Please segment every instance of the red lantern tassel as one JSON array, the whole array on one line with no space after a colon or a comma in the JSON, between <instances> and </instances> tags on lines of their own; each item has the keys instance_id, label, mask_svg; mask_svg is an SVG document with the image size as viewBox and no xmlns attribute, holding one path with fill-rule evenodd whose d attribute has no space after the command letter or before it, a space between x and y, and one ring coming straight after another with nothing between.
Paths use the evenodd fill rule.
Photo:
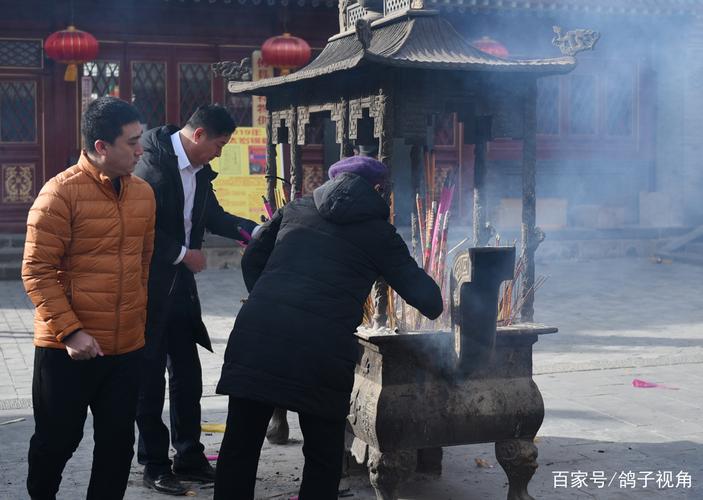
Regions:
<instances>
[{"instance_id":1,"label":"red lantern tassel","mask_svg":"<svg viewBox=\"0 0 703 500\"><path fill-rule=\"evenodd\" d=\"M64 74L64 81L69 82L75 82L77 79L77 65L72 63L68 65Z\"/></svg>"}]
</instances>

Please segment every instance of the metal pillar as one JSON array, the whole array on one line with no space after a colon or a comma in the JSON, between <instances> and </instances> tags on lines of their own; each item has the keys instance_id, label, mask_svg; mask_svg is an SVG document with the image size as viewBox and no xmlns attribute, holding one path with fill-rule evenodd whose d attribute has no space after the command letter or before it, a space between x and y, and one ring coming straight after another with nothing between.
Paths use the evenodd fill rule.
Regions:
<instances>
[{"instance_id":1,"label":"metal pillar","mask_svg":"<svg viewBox=\"0 0 703 500\"><path fill-rule=\"evenodd\" d=\"M534 314L535 252L540 242L536 230L536 109L537 91L536 80L530 80L527 84L524 102L524 125L522 179L522 211L521 240L522 250L526 260L521 282L522 306L520 312L520 318L522 322L533 322Z\"/></svg>"},{"instance_id":2,"label":"metal pillar","mask_svg":"<svg viewBox=\"0 0 703 500\"><path fill-rule=\"evenodd\" d=\"M277 155L276 150L276 144L273 143L273 120L271 110L268 111L267 132L267 151L266 168L267 198L273 209L277 209L275 193L277 180L277 176L276 159Z\"/></svg>"},{"instance_id":3,"label":"metal pillar","mask_svg":"<svg viewBox=\"0 0 703 500\"><path fill-rule=\"evenodd\" d=\"M382 88L380 93L377 97L380 108L380 117L375 118L381 120L378 160L385 164L389 171L389 178L385 193L386 201L390 201L391 192L390 174L393 140L393 133L392 96L390 92L391 85ZM373 319L374 327L382 327L387 325L388 321L388 285L384 280L380 280L375 283L373 290L374 302L375 310Z\"/></svg>"},{"instance_id":4,"label":"metal pillar","mask_svg":"<svg viewBox=\"0 0 703 500\"><path fill-rule=\"evenodd\" d=\"M302 196L302 180L303 182L301 155L301 149L298 143L298 114L297 107L293 106L290 111L289 133L290 157L291 198L291 201Z\"/></svg>"}]
</instances>

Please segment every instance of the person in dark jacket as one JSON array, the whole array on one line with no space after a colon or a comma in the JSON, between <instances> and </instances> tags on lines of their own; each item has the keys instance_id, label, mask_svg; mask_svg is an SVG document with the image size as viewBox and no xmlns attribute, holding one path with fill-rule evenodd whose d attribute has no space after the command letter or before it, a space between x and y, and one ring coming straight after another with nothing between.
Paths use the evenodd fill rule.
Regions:
<instances>
[{"instance_id":1,"label":"person in dark jacket","mask_svg":"<svg viewBox=\"0 0 703 500\"><path fill-rule=\"evenodd\" d=\"M406 245L388 220L389 208L380 193L386 177L386 167L374 158L355 156L338 162L330 168L330 180L314 191L313 195L297 199L278 211L251 241L242 259L243 276L250 295L237 316L228 344L217 393L229 395L229 414L216 470L215 499L253 499L259 457L268 422L276 407L298 412L304 443L305 463L300 491L300 499L336 499L342 467L345 426L358 351L354 333L363 316L363 306L375 281L381 277L411 305L430 318L437 318L444 308L438 285L413 260Z\"/></svg>"},{"instance_id":2,"label":"person in dark jacket","mask_svg":"<svg viewBox=\"0 0 703 500\"><path fill-rule=\"evenodd\" d=\"M212 352L210 339L203 323L194 274L205 268L205 257L201 250L205 228L213 233L238 240L242 239L239 229L252 233L256 226L255 222L226 213L217 201L211 182L217 175L207 163L219 155L235 129L235 123L225 108L213 104L198 108L184 127L166 126L147 131L142 138L144 153L134 173L147 181L154 191L156 200L156 236L148 287L148 308L146 332L145 365L137 413L139 431L138 460L144 466L144 485L160 492L177 495L185 494L188 490L179 479L214 482L214 470L206 459L200 439L202 380L201 368L196 343ZM161 419L165 395L164 371L168 368L169 378L171 440L176 452L172 470L169 455L169 430Z\"/></svg>"}]
</instances>

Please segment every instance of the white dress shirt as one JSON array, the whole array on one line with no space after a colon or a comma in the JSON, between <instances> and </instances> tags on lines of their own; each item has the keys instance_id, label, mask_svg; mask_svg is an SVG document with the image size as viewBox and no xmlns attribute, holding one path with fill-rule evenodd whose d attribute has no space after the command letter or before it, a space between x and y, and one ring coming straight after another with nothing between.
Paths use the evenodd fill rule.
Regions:
<instances>
[{"instance_id":1,"label":"white dress shirt","mask_svg":"<svg viewBox=\"0 0 703 500\"><path fill-rule=\"evenodd\" d=\"M204 167L201 165L195 166L191 164L183 146L179 130L170 136L174 151L178 159L178 163L179 171L183 187L184 201L184 208L183 215L185 235L185 243L178 258L174 261L174 265L180 263L184 257L190 244L190 238L192 226L192 215L196 185L196 174Z\"/></svg>"}]
</instances>

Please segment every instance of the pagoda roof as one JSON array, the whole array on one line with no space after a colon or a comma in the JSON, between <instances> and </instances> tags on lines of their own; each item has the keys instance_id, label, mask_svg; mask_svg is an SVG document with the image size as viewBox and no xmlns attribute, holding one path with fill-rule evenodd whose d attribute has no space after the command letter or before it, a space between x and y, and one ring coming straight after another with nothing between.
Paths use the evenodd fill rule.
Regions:
<instances>
[{"instance_id":1,"label":"pagoda roof","mask_svg":"<svg viewBox=\"0 0 703 500\"><path fill-rule=\"evenodd\" d=\"M434 11L409 11L392 18L383 18L371 23L371 38L366 51L353 30L333 36L318 57L305 67L292 74L250 82L229 82L228 88L231 93L266 94L272 89L302 81L350 70L370 64L403 68L487 72L509 72L549 74L567 73L576 66L576 58L569 56L544 59L516 59L493 56L474 47L459 34L448 21Z\"/></svg>"}]
</instances>

